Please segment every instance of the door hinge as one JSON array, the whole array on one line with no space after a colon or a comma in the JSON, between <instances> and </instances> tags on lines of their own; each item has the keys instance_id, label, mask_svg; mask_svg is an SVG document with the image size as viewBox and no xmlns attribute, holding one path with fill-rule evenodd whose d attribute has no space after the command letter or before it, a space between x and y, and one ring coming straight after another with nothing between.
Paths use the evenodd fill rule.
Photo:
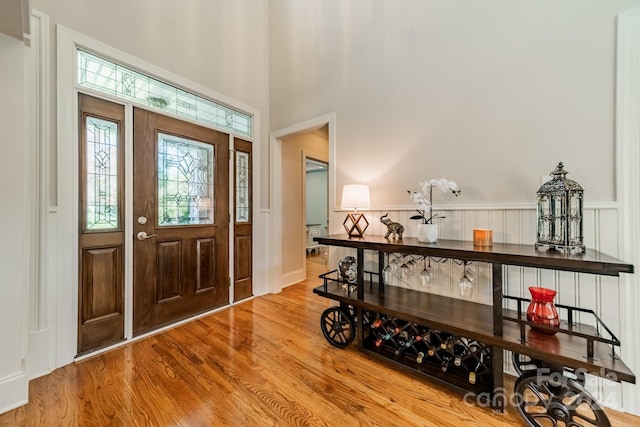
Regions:
<instances>
[{"instance_id":1,"label":"door hinge","mask_svg":"<svg viewBox=\"0 0 640 427\"><path fill-rule=\"evenodd\" d=\"M232 284L232 279L233 278L229 277L229 288L231 288Z\"/></svg>"}]
</instances>

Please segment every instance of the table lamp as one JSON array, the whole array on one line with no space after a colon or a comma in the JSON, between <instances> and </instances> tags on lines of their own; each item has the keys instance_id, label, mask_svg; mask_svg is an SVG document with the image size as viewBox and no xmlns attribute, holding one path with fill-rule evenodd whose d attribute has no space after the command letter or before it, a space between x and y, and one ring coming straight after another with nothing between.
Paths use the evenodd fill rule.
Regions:
<instances>
[{"instance_id":1,"label":"table lamp","mask_svg":"<svg viewBox=\"0 0 640 427\"><path fill-rule=\"evenodd\" d=\"M369 186L365 185L352 184L343 186L341 209L354 209L347 216L342 224L350 237L358 236L361 237L369 225L368 219L357 209L366 209L370 208Z\"/></svg>"}]
</instances>

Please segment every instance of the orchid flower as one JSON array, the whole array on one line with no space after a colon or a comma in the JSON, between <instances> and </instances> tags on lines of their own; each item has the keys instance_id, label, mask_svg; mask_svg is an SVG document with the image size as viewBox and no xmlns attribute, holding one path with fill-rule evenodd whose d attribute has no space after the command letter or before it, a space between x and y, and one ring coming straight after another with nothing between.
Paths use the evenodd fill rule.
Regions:
<instances>
[{"instance_id":1,"label":"orchid flower","mask_svg":"<svg viewBox=\"0 0 640 427\"><path fill-rule=\"evenodd\" d=\"M457 196L462 192L454 181L450 181L444 178L427 180L420 183L421 192L414 192L407 190L414 203L418 203L419 207L417 211L419 215L414 215L409 219L421 220L423 224L430 224L434 218L445 218L437 214L433 214L427 217L427 213L431 213L432 207L432 193L434 187L438 188L445 194L449 192Z\"/></svg>"}]
</instances>

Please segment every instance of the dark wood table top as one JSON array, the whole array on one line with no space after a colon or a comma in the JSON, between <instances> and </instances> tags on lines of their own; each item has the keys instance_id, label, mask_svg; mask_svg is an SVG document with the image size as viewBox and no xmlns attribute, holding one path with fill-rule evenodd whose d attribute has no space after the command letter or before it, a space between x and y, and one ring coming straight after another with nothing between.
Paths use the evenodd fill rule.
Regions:
<instances>
[{"instance_id":1,"label":"dark wood table top","mask_svg":"<svg viewBox=\"0 0 640 427\"><path fill-rule=\"evenodd\" d=\"M345 234L314 237L314 240L321 244L326 245L387 252L419 254L429 256L481 262L578 272L613 276L617 276L621 273L634 273L633 265L592 249L588 249L583 253L565 253L561 251L542 248L537 249L532 245L501 243L494 243L489 247L474 246L472 241L448 240L439 240L435 243L423 243L412 237L405 237L401 240L390 240L380 236L365 235L364 237L350 237Z\"/></svg>"}]
</instances>

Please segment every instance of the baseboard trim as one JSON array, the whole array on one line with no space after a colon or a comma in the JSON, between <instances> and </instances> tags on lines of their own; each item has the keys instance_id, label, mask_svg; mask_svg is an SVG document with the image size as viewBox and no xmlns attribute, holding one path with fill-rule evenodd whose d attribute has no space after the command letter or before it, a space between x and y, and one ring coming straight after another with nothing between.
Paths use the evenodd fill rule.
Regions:
<instances>
[{"instance_id":1,"label":"baseboard trim","mask_svg":"<svg viewBox=\"0 0 640 427\"><path fill-rule=\"evenodd\" d=\"M29 337L29 353L28 362L26 367L27 371L27 378L31 380L51 373L53 369L50 360L51 356L50 351L50 338L49 329L45 329L31 333Z\"/></svg>"},{"instance_id":2,"label":"baseboard trim","mask_svg":"<svg viewBox=\"0 0 640 427\"><path fill-rule=\"evenodd\" d=\"M28 381L24 372L22 372L11 376L0 379L0 414L4 413L24 405L28 402Z\"/></svg>"},{"instance_id":3,"label":"baseboard trim","mask_svg":"<svg viewBox=\"0 0 640 427\"><path fill-rule=\"evenodd\" d=\"M282 288L295 284L306 279L306 271L302 269L291 272L282 275Z\"/></svg>"}]
</instances>

